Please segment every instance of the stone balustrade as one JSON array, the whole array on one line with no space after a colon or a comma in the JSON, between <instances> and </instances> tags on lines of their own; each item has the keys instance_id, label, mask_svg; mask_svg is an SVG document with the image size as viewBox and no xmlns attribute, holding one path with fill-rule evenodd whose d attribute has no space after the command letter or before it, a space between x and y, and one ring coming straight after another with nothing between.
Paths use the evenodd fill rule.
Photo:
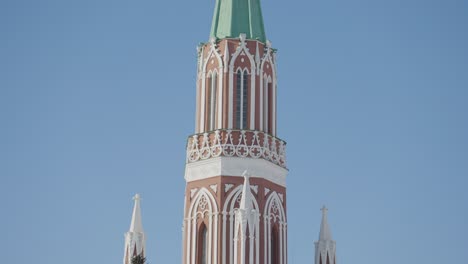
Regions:
<instances>
[{"instance_id":1,"label":"stone balustrade","mask_svg":"<svg viewBox=\"0 0 468 264\"><path fill-rule=\"evenodd\" d=\"M286 142L261 131L237 130L216 130L214 131L194 135L189 137L187 145L187 163L191 163L199 161L222 156L227 157L236 157L245 158L264 159L282 167L286 169L286 153L285 155Z\"/></svg>"}]
</instances>

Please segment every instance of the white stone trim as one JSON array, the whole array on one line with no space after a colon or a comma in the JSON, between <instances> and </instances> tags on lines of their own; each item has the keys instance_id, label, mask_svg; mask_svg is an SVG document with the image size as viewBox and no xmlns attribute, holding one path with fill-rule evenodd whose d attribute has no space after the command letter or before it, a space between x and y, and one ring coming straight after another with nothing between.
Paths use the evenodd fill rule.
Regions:
<instances>
[{"instance_id":1,"label":"white stone trim","mask_svg":"<svg viewBox=\"0 0 468 264\"><path fill-rule=\"evenodd\" d=\"M206 90L206 76L207 67L211 57L214 55L214 56L217 60L218 64L218 68L223 66L223 63L220 55L216 48L216 44L214 39L213 38L210 42L209 52L206 58L202 56L203 58L201 71L202 85L201 104L200 115L200 124L199 131L197 132L205 131L205 118L206 102L205 98ZM204 48L203 51L204 53Z\"/></svg>"},{"instance_id":2,"label":"white stone trim","mask_svg":"<svg viewBox=\"0 0 468 264\"><path fill-rule=\"evenodd\" d=\"M217 217L219 210L216 201L214 197L209 190L205 188L201 188L193 199L190 206L185 220L188 224L187 237L191 237L191 239L187 239L187 243L186 258L187 263L196 264L196 254L197 250L196 246L198 229L197 228L197 220L200 216L202 219L206 213L208 216L208 225L206 226L209 238L207 242L208 244L208 264L212 263L211 255L212 249L215 254L217 251L217 236L213 234L217 234L217 229L218 221ZM208 201L208 208L201 213L197 211L200 199L205 196Z\"/></svg>"},{"instance_id":3,"label":"white stone trim","mask_svg":"<svg viewBox=\"0 0 468 264\"><path fill-rule=\"evenodd\" d=\"M285 142L266 133L257 131L241 130L216 130L209 133L197 134L190 137L187 146L187 163L192 163L221 156L228 157L235 157L261 159L267 160L284 168L287 168L286 159L286 155ZM239 137L239 141L235 143L233 136ZM263 144L260 139L260 135L263 135ZM214 138L209 135L214 133ZM226 133L221 137L223 131ZM249 135L253 136L248 140Z\"/></svg>"},{"instance_id":4,"label":"white stone trim","mask_svg":"<svg viewBox=\"0 0 468 264\"><path fill-rule=\"evenodd\" d=\"M215 185L210 185L210 188L214 191L212 192L217 193L217 184L213 184Z\"/></svg>"},{"instance_id":5,"label":"white stone trim","mask_svg":"<svg viewBox=\"0 0 468 264\"><path fill-rule=\"evenodd\" d=\"M251 104L250 111L250 124L249 129L251 130L255 130L255 116L256 110L255 112L256 103L255 99L256 89L256 83L255 64L251 69L250 80L251 78L251 85L250 90L251 88L251 93L250 98L248 98Z\"/></svg>"},{"instance_id":6,"label":"white stone trim","mask_svg":"<svg viewBox=\"0 0 468 264\"><path fill-rule=\"evenodd\" d=\"M273 136L276 136L277 132L276 126L277 116L276 112L277 110L277 104L276 106L277 98L277 75L276 60L276 56L274 53L273 58L274 56L274 62L273 64L273 59L270 58L273 75L273 81L272 85L273 95L272 103L273 101L272 114L272 132L271 132Z\"/></svg>"},{"instance_id":7,"label":"white stone trim","mask_svg":"<svg viewBox=\"0 0 468 264\"><path fill-rule=\"evenodd\" d=\"M272 52L271 45L271 44L268 40L267 45L267 53L263 58L260 69L263 74L264 70L264 66L267 61L270 65L272 69L272 73L273 77L269 76L270 80L270 82L272 82L271 90L272 94L272 113L270 113L272 122L271 127L272 127L271 131L268 131L271 135L276 136L276 104L277 74L276 61L276 57L274 52ZM266 130L268 128L264 128L266 132ZM266 115L265 113L264 116Z\"/></svg>"},{"instance_id":8,"label":"white stone trim","mask_svg":"<svg viewBox=\"0 0 468 264\"><path fill-rule=\"evenodd\" d=\"M221 56L217 50L216 48L216 44L213 40L210 44L210 51L208 55L207 54L206 59L204 62L202 70L204 72L206 72L206 70L208 63L210 60L211 55L214 54L218 62L218 67L222 67L223 64Z\"/></svg>"},{"instance_id":9,"label":"white stone trim","mask_svg":"<svg viewBox=\"0 0 468 264\"><path fill-rule=\"evenodd\" d=\"M288 170L270 162L262 159L241 158L235 157L219 157L186 164L185 177L186 181L189 182L205 179L218 176L231 176L240 177L247 168L254 178L255 177L263 178L284 187L286 186L286 177Z\"/></svg>"},{"instance_id":10,"label":"white stone trim","mask_svg":"<svg viewBox=\"0 0 468 264\"><path fill-rule=\"evenodd\" d=\"M265 204L264 215L264 231L266 239L264 245L264 249L265 255L268 259L268 262L264 262L271 264L271 252L272 248L271 243L271 235L272 227L271 225L272 221L277 221L279 224L278 235L279 251L279 264L286 264L286 257L287 253L286 242L286 232L285 228L286 222L286 212L281 201L277 192L272 192L268 197ZM278 206L279 212L279 218L271 218L270 213L275 202Z\"/></svg>"},{"instance_id":11,"label":"white stone trim","mask_svg":"<svg viewBox=\"0 0 468 264\"><path fill-rule=\"evenodd\" d=\"M225 193L226 193L235 185L232 184L225 184Z\"/></svg>"},{"instance_id":12,"label":"white stone trim","mask_svg":"<svg viewBox=\"0 0 468 264\"><path fill-rule=\"evenodd\" d=\"M194 188L190 190L191 194L191 198L193 198L194 194L198 191L198 188Z\"/></svg>"},{"instance_id":13,"label":"white stone trim","mask_svg":"<svg viewBox=\"0 0 468 264\"><path fill-rule=\"evenodd\" d=\"M224 75L223 72L222 67L220 67L219 70L218 81L218 85L217 89L218 93L218 98L217 102L218 106L217 112L218 110L217 123L215 126L215 129L219 129L223 127L222 123L223 113L223 104L224 106L223 97L223 89L224 91L223 82Z\"/></svg>"},{"instance_id":14,"label":"white stone trim","mask_svg":"<svg viewBox=\"0 0 468 264\"><path fill-rule=\"evenodd\" d=\"M258 185L251 185L251 189L256 193L254 194L258 194Z\"/></svg>"}]
</instances>

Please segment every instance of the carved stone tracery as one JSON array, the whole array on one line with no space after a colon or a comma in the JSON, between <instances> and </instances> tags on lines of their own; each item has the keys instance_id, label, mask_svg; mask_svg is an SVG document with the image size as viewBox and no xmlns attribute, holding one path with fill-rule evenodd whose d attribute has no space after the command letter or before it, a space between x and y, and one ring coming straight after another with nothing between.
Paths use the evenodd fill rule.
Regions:
<instances>
[{"instance_id":1,"label":"carved stone tracery","mask_svg":"<svg viewBox=\"0 0 468 264\"><path fill-rule=\"evenodd\" d=\"M264 159L282 167L286 169L286 143L283 141L266 133L258 131L238 130L216 130L214 131L194 135L189 138L187 146L187 163L192 163L198 161L221 156L228 157L236 157L260 159Z\"/></svg>"}]
</instances>

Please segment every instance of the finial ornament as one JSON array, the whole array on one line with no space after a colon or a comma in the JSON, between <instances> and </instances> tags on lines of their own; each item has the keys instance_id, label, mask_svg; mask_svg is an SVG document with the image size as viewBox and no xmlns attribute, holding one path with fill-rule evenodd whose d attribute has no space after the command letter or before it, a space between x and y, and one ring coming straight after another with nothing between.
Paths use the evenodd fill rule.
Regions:
<instances>
[{"instance_id":1,"label":"finial ornament","mask_svg":"<svg viewBox=\"0 0 468 264\"><path fill-rule=\"evenodd\" d=\"M213 44L216 42L216 37L210 37L209 41L212 45Z\"/></svg>"},{"instance_id":2,"label":"finial ornament","mask_svg":"<svg viewBox=\"0 0 468 264\"><path fill-rule=\"evenodd\" d=\"M196 49L199 54L202 50L203 48L203 43L199 43L196 48Z\"/></svg>"},{"instance_id":3,"label":"finial ornament","mask_svg":"<svg viewBox=\"0 0 468 264\"><path fill-rule=\"evenodd\" d=\"M247 171L249 170L245 170L242 175L244 178L250 178L251 176L249 172Z\"/></svg>"},{"instance_id":4,"label":"finial ornament","mask_svg":"<svg viewBox=\"0 0 468 264\"><path fill-rule=\"evenodd\" d=\"M141 199L141 198L140 194L135 194L135 196L133 198L134 201L140 201Z\"/></svg>"},{"instance_id":5,"label":"finial ornament","mask_svg":"<svg viewBox=\"0 0 468 264\"><path fill-rule=\"evenodd\" d=\"M246 40L246 34L245 33L241 33L239 37L242 43L243 42Z\"/></svg>"},{"instance_id":6,"label":"finial ornament","mask_svg":"<svg viewBox=\"0 0 468 264\"><path fill-rule=\"evenodd\" d=\"M320 209L324 215L325 214L326 214L328 210L328 209L324 204L321 209Z\"/></svg>"}]
</instances>

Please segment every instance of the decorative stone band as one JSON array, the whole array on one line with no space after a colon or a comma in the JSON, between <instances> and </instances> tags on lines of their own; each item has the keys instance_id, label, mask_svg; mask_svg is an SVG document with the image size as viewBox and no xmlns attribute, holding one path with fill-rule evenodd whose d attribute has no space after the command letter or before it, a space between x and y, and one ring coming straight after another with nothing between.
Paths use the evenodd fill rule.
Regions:
<instances>
[{"instance_id":1,"label":"decorative stone band","mask_svg":"<svg viewBox=\"0 0 468 264\"><path fill-rule=\"evenodd\" d=\"M283 141L266 133L258 131L242 130L217 130L209 132L195 135L189 137L187 145L187 163L191 163L199 161L222 156L227 157L238 157L245 158L264 159L282 167L287 169L286 162L286 142Z\"/></svg>"}]
</instances>

